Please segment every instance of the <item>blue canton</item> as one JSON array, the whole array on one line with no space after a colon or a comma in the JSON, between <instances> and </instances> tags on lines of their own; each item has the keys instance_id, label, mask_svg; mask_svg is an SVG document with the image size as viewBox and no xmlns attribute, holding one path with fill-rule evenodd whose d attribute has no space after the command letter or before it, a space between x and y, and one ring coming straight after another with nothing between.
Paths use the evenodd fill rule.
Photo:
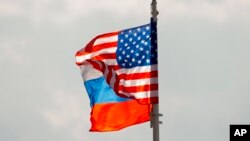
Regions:
<instances>
[{"instance_id":1,"label":"blue canton","mask_svg":"<svg viewBox=\"0 0 250 141\"><path fill-rule=\"evenodd\" d=\"M118 47L116 53L116 59L118 63L121 68L132 68L138 66L146 66L150 65L157 64L157 38L156 36L157 32L155 26L150 25L152 24L148 24L143 26L142 26L125 30L119 33L118 38Z\"/></svg>"}]
</instances>

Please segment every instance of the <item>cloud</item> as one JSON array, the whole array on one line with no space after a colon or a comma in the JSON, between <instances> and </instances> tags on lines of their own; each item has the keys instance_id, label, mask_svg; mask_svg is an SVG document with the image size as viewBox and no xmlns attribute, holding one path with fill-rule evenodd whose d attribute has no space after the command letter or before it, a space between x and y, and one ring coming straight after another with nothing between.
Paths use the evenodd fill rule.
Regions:
<instances>
[{"instance_id":1,"label":"cloud","mask_svg":"<svg viewBox=\"0 0 250 141\"><path fill-rule=\"evenodd\" d=\"M110 0L93 0L89 1L83 0L37 0L36 1L30 0L25 0L21 2L19 1L14 2L12 1L6 1L0 4L0 16L22 16L27 18L34 23L40 23L49 22L59 24L68 24L75 21L79 20L79 17L87 17L95 14L97 15L108 14L115 17L140 17L144 15L150 16L150 1L141 0L128 2L124 1ZM196 0L192 0L188 1L184 0L170 0L166 1L158 1L158 5L160 13L164 18L173 19L182 17L186 17L194 19L199 19L206 20L217 23L221 23L225 22L233 16L237 15L239 16L249 11L250 2L247 0L202 0L204 1Z\"/></svg>"},{"instance_id":2,"label":"cloud","mask_svg":"<svg viewBox=\"0 0 250 141\"><path fill-rule=\"evenodd\" d=\"M170 0L168 1L163 1L158 3L161 5L159 5L161 13L166 14L168 19L170 19L168 18L174 19L182 17L183 18L187 17L196 20L206 20L212 22L219 23L223 23L228 21L233 16L238 15L236 16L241 16L242 11L244 12L249 11L248 7L250 6L250 2L247 0L237 0L239 1L231 0L207 0L203 1L197 0L187 1L181 0L175 1L177 0Z\"/></svg>"},{"instance_id":3,"label":"cloud","mask_svg":"<svg viewBox=\"0 0 250 141\"><path fill-rule=\"evenodd\" d=\"M79 17L88 17L94 14L101 15L105 13L115 17L126 16L130 16L132 17L136 15L142 14L142 8L138 9L138 5L143 5L148 4L143 1L144 0L127 2L125 1L121 1L117 2L116 0L94 0L88 1L84 0L53 0L55 1L47 0L35 0L37 1L29 0L25 0L23 1L15 1L17 2L10 1L6 1L0 4L0 16L15 16L24 17L36 24L44 23L48 22L58 24L67 24L79 20ZM105 9L105 11L102 10ZM148 8L149 10L149 5Z\"/></svg>"},{"instance_id":4,"label":"cloud","mask_svg":"<svg viewBox=\"0 0 250 141\"><path fill-rule=\"evenodd\" d=\"M6 2L2 2L1 0L0 7L0 16L14 16L23 14L22 7L22 6L17 3L12 3L4 1Z\"/></svg>"},{"instance_id":5,"label":"cloud","mask_svg":"<svg viewBox=\"0 0 250 141\"><path fill-rule=\"evenodd\" d=\"M41 111L41 113L43 117L54 129L59 130L66 131L76 139L74 140L80 140L83 138L82 133L83 130L87 130L83 126L88 127L90 122L89 121L89 113L88 113L90 109L89 106L85 106L81 105L83 97L81 100L76 96L71 95L73 94L66 93L63 89L61 90L56 90L56 91L52 93L50 100L47 104Z\"/></svg>"},{"instance_id":6,"label":"cloud","mask_svg":"<svg viewBox=\"0 0 250 141\"><path fill-rule=\"evenodd\" d=\"M51 102L50 102L48 107L45 108L42 112L42 114L46 120L47 119L54 127L60 128L64 128L68 126L71 122L76 121L80 121L80 119L83 119L81 112L83 110L79 107L81 107L78 102L75 101L79 101L73 97L66 94L65 93L64 91L60 91L59 89L59 91L52 94Z\"/></svg>"},{"instance_id":7,"label":"cloud","mask_svg":"<svg viewBox=\"0 0 250 141\"><path fill-rule=\"evenodd\" d=\"M23 54L22 49L29 43L27 42L29 41L20 39L18 40L13 40L10 42L8 41L4 42L0 42L0 62L5 63L7 63L15 65L23 65L28 63L29 61L29 60L25 54Z\"/></svg>"}]
</instances>

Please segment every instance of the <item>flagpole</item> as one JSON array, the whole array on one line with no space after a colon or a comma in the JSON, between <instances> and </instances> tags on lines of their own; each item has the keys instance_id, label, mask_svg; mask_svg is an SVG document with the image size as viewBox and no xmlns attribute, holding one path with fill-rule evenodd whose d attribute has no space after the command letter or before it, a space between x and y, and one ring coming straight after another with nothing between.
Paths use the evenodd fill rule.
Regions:
<instances>
[{"instance_id":1,"label":"flagpole","mask_svg":"<svg viewBox=\"0 0 250 141\"><path fill-rule=\"evenodd\" d=\"M153 128L153 141L159 141L159 124L162 122L160 121L159 120L159 116L162 116L162 114L159 114L159 105L157 104L153 104L153 111L151 113L151 128Z\"/></svg>"},{"instance_id":2,"label":"flagpole","mask_svg":"<svg viewBox=\"0 0 250 141\"><path fill-rule=\"evenodd\" d=\"M159 104L153 104L153 111L151 113L151 128L153 128L153 141L159 141L159 125L161 122L159 120L159 116L162 116L162 114L159 114ZM157 4L156 0L152 0L151 7L151 15L152 13L153 22L157 22L157 17L158 13L157 8ZM157 27L157 24L156 25Z\"/></svg>"},{"instance_id":3,"label":"flagpole","mask_svg":"<svg viewBox=\"0 0 250 141\"><path fill-rule=\"evenodd\" d=\"M159 13L157 9L157 4L156 0L152 0L151 7L151 13L152 17L155 22L157 21L157 16Z\"/></svg>"}]
</instances>

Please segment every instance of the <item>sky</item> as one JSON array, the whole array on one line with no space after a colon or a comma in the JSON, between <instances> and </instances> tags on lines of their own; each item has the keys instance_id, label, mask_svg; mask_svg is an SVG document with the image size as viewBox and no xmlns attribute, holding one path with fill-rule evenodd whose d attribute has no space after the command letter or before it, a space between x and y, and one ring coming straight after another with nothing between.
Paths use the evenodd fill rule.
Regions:
<instances>
[{"instance_id":1,"label":"sky","mask_svg":"<svg viewBox=\"0 0 250 141\"><path fill-rule=\"evenodd\" d=\"M152 131L148 122L127 128L120 131L107 133L92 133L88 131L90 127L89 115L90 111L89 99L84 88L79 68L75 64L74 54L98 34L115 31L149 23L151 0L54 0L0 0L0 136L0 141L53 141L57 140L64 141L134 141L139 140L152 141ZM159 119L164 123L160 125L160 140L165 141L229 141L229 124L250 124L250 37L250 15L250 0L158 0L158 24L160 103L160 112L164 115Z\"/></svg>"}]
</instances>

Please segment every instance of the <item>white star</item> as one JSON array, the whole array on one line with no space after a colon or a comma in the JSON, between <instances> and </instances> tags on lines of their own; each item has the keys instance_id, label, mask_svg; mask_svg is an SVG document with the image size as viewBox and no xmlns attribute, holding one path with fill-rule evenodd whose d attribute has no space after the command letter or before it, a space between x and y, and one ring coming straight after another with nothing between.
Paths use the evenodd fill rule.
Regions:
<instances>
[{"instance_id":1,"label":"white star","mask_svg":"<svg viewBox=\"0 0 250 141\"><path fill-rule=\"evenodd\" d=\"M149 54L149 50L148 51L147 49L146 54Z\"/></svg>"},{"instance_id":2,"label":"white star","mask_svg":"<svg viewBox=\"0 0 250 141\"><path fill-rule=\"evenodd\" d=\"M141 30L139 26L137 29L137 31L140 31Z\"/></svg>"},{"instance_id":3,"label":"white star","mask_svg":"<svg viewBox=\"0 0 250 141\"><path fill-rule=\"evenodd\" d=\"M138 64L141 64L141 60L138 60Z\"/></svg>"},{"instance_id":4,"label":"white star","mask_svg":"<svg viewBox=\"0 0 250 141\"><path fill-rule=\"evenodd\" d=\"M125 63L121 63L123 64L121 65L125 67Z\"/></svg>"},{"instance_id":5,"label":"white star","mask_svg":"<svg viewBox=\"0 0 250 141\"><path fill-rule=\"evenodd\" d=\"M146 62L149 63L150 63L150 59L146 59Z\"/></svg>"},{"instance_id":6,"label":"white star","mask_svg":"<svg viewBox=\"0 0 250 141\"><path fill-rule=\"evenodd\" d=\"M143 55L142 58L143 60L145 57L145 55Z\"/></svg>"},{"instance_id":7,"label":"white star","mask_svg":"<svg viewBox=\"0 0 250 141\"><path fill-rule=\"evenodd\" d=\"M134 53L134 50L129 51L132 53Z\"/></svg>"},{"instance_id":8,"label":"white star","mask_svg":"<svg viewBox=\"0 0 250 141\"><path fill-rule=\"evenodd\" d=\"M146 30L149 30L151 28L148 26L147 25Z\"/></svg>"},{"instance_id":9,"label":"white star","mask_svg":"<svg viewBox=\"0 0 250 141\"><path fill-rule=\"evenodd\" d=\"M137 39L138 40L142 39L141 38L140 35Z\"/></svg>"},{"instance_id":10,"label":"white star","mask_svg":"<svg viewBox=\"0 0 250 141\"><path fill-rule=\"evenodd\" d=\"M135 62L135 60L136 59L132 58L132 62Z\"/></svg>"},{"instance_id":11,"label":"white star","mask_svg":"<svg viewBox=\"0 0 250 141\"><path fill-rule=\"evenodd\" d=\"M139 53L134 54L138 57L139 55Z\"/></svg>"},{"instance_id":12,"label":"white star","mask_svg":"<svg viewBox=\"0 0 250 141\"><path fill-rule=\"evenodd\" d=\"M129 30L129 33L133 32L131 31L133 30Z\"/></svg>"},{"instance_id":13,"label":"white star","mask_svg":"<svg viewBox=\"0 0 250 141\"><path fill-rule=\"evenodd\" d=\"M121 60L123 58L120 56L118 56L118 59Z\"/></svg>"},{"instance_id":14,"label":"white star","mask_svg":"<svg viewBox=\"0 0 250 141\"><path fill-rule=\"evenodd\" d=\"M128 46L128 44L126 43L123 45Z\"/></svg>"},{"instance_id":15,"label":"white star","mask_svg":"<svg viewBox=\"0 0 250 141\"><path fill-rule=\"evenodd\" d=\"M129 40L131 43L133 39L131 38L129 38Z\"/></svg>"},{"instance_id":16,"label":"white star","mask_svg":"<svg viewBox=\"0 0 250 141\"><path fill-rule=\"evenodd\" d=\"M146 35L146 32L145 31L141 34Z\"/></svg>"},{"instance_id":17,"label":"white star","mask_svg":"<svg viewBox=\"0 0 250 141\"><path fill-rule=\"evenodd\" d=\"M141 46L139 50L142 51L144 50Z\"/></svg>"},{"instance_id":18,"label":"white star","mask_svg":"<svg viewBox=\"0 0 250 141\"><path fill-rule=\"evenodd\" d=\"M126 55L127 58L130 58L130 55Z\"/></svg>"},{"instance_id":19,"label":"white star","mask_svg":"<svg viewBox=\"0 0 250 141\"><path fill-rule=\"evenodd\" d=\"M125 34L125 38L128 38L128 34Z\"/></svg>"},{"instance_id":20,"label":"white star","mask_svg":"<svg viewBox=\"0 0 250 141\"><path fill-rule=\"evenodd\" d=\"M132 63L129 63L129 66L132 66Z\"/></svg>"},{"instance_id":21,"label":"white star","mask_svg":"<svg viewBox=\"0 0 250 141\"><path fill-rule=\"evenodd\" d=\"M128 62L128 60L126 59L124 59L124 62Z\"/></svg>"},{"instance_id":22,"label":"white star","mask_svg":"<svg viewBox=\"0 0 250 141\"><path fill-rule=\"evenodd\" d=\"M126 52L124 51L122 51L122 53L124 56Z\"/></svg>"},{"instance_id":23,"label":"white star","mask_svg":"<svg viewBox=\"0 0 250 141\"><path fill-rule=\"evenodd\" d=\"M134 45L137 43L134 41L133 44Z\"/></svg>"},{"instance_id":24,"label":"white star","mask_svg":"<svg viewBox=\"0 0 250 141\"><path fill-rule=\"evenodd\" d=\"M132 34L136 37L137 35L137 33Z\"/></svg>"},{"instance_id":25,"label":"white star","mask_svg":"<svg viewBox=\"0 0 250 141\"><path fill-rule=\"evenodd\" d=\"M149 38L151 36L147 35L146 38Z\"/></svg>"}]
</instances>

